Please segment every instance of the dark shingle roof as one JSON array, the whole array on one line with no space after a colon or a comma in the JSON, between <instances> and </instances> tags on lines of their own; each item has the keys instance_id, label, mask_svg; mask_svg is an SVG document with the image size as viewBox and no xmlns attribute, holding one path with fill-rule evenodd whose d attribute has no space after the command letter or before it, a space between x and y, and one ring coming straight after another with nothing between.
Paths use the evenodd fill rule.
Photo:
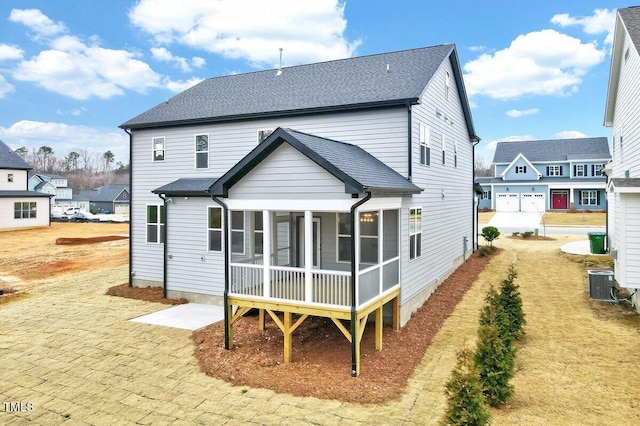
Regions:
<instances>
[{"instance_id":1,"label":"dark shingle roof","mask_svg":"<svg viewBox=\"0 0 640 426\"><path fill-rule=\"evenodd\" d=\"M152 192L158 194L163 194L169 196L191 196L210 197L209 189L217 180L217 178L182 178L153 190Z\"/></svg>"},{"instance_id":2,"label":"dark shingle roof","mask_svg":"<svg viewBox=\"0 0 640 426\"><path fill-rule=\"evenodd\" d=\"M80 200L85 200L97 202L111 202L115 200L125 188L129 192L129 184L107 184L107 185L94 189L90 190L82 191L73 197L73 199Z\"/></svg>"},{"instance_id":3,"label":"dark shingle roof","mask_svg":"<svg viewBox=\"0 0 640 426\"><path fill-rule=\"evenodd\" d=\"M350 108L389 104L401 104L417 100L442 62L456 50L453 44L436 46L283 68L281 75L277 75L276 70L271 70L211 78L204 81L122 124L122 128L139 128L242 117L289 114L296 112L343 108Z\"/></svg>"},{"instance_id":4,"label":"dark shingle roof","mask_svg":"<svg viewBox=\"0 0 640 426\"><path fill-rule=\"evenodd\" d=\"M358 146L324 138L288 129L278 128L263 142L232 168L212 186L211 193L215 195L226 196L227 190L236 183L263 160L279 146L286 142L337 178L345 183L345 193L360 194L369 191L380 195L388 193L399 194L407 194L418 193L422 190L385 164Z\"/></svg>"},{"instance_id":5,"label":"dark shingle roof","mask_svg":"<svg viewBox=\"0 0 640 426\"><path fill-rule=\"evenodd\" d=\"M593 138L561 139L512 142L499 142L496 147L493 163L510 163L521 153L531 162L564 161L599 159L611 159L607 137L595 137Z\"/></svg>"},{"instance_id":6,"label":"dark shingle roof","mask_svg":"<svg viewBox=\"0 0 640 426\"><path fill-rule=\"evenodd\" d=\"M29 170L33 168L26 162L7 145L0 139L0 169Z\"/></svg>"},{"instance_id":7,"label":"dark shingle roof","mask_svg":"<svg viewBox=\"0 0 640 426\"><path fill-rule=\"evenodd\" d=\"M629 8L620 9L618 11L633 43L637 51L640 53L640 6L627 7Z\"/></svg>"},{"instance_id":8,"label":"dark shingle roof","mask_svg":"<svg viewBox=\"0 0 640 426\"><path fill-rule=\"evenodd\" d=\"M640 187L640 178L613 178L612 181L613 185L617 187L624 187L633 188Z\"/></svg>"},{"instance_id":9,"label":"dark shingle roof","mask_svg":"<svg viewBox=\"0 0 640 426\"><path fill-rule=\"evenodd\" d=\"M51 197L51 195L47 193L43 193L32 191L16 191L0 190L0 198L17 198L40 197Z\"/></svg>"}]
</instances>

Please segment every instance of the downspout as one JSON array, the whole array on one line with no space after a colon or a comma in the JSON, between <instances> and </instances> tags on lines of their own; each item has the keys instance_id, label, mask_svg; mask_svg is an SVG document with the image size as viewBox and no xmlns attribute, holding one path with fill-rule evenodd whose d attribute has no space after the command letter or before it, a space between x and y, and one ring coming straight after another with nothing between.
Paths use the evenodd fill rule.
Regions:
<instances>
[{"instance_id":1,"label":"downspout","mask_svg":"<svg viewBox=\"0 0 640 426\"><path fill-rule=\"evenodd\" d=\"M229 330L232 311L230 312L228 301L229 287L229 278L230 252L228 242L229 235L227 227L228 217L228 206L221 200L212 195L211 197L213 201L222 207L223 211L223 233L224 255L224 291L223 295L224 307L224 321L225 325L224 344L226 350L231 350L231 342Z\"/></svg>"},{"instance_id":2,"label":"downspout","mask_svg":"<svg viewBox=\"0 0 640 426\"><path fill-rule=\"evenodd\" d=\"M411 104L407 101L407 111L408 121L407 126L408 146L408 150L407 159L408 163L407 176L407 180L411 182L412 180L412 111Z\"/></svg>"},{"instance_id":3,"label":"downspout","mask_svg":"<svg viewBox=\"0 0 640 426\"><path fill-rule=\"evenodd\" d=\"M356 234L355 230L356 220L356 212L357 208L366 202L371 198L371 192L366 192L366 196L351 206L350 212L351 230L351 252L352 256L351 263L351 322L350 329L351 333L352 359L352 368L351 373L352 377L357 377L357 366L356 351L357 347L356 328L357 319L356 308L356 261Z\"/></svg>"},{"instance_id":4,"label":"downspout","mask_svg":"<svg viewBox=\"0 0 640 426\"><path fill-rule=\"evenodd\" d=\"M163 242L163 297L167 299L167 269L168 247L167 235L168 225L168 207L167 199L161 194L157 195L163 200L164 206L165 217L165 221L162 233Z\"/></svg>"},{"instance_id":5,"label":"downspout","mask_svg":"<svg viewBox=\"0 0 640 426\"><path fill-rule=\"evenodd\" d=\"M128 129L124 129L125 133L129 134L129 178L130 198L129 202L130 206L129 211L129 274L128 283L129 287L133 287L133 267L132 269L133 257L132 241L133 233L133 216L132 212L133 204L133 192L132 169L132 156L133 146L132 133Z\"/></svg>"},{"instance_id":6,"label":"downspout","mask_svg":"<svg viewBox=\"0 0 640 426\"><path fill-rule=\"evenodd\" d=\"M478 231L476 228L476 224L478 221L478 212L475 205L475 200L476 196L475 189L475 146L481 141L478 139L472 139L472 194L474 194L472 201L472 253L477 249L477 244L478 236L477 238Z\"/></svg>"}]
</instances>

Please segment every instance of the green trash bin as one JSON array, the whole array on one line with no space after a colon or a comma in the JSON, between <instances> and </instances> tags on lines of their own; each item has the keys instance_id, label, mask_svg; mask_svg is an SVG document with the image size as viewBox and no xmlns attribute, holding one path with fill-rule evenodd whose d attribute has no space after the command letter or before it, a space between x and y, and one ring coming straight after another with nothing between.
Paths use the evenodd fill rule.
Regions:
<instances>
[{"instance_id":1,"label":"green trash bin","mask_svg":"<svg viewBox=\"0 0 640 426\"><path fill-rule=\"evenodd\" d=\"M593 254L601 254L605 253L605 243L606 233L602 232L589 232L588 234L590 243L590 252Z\"/></svg>"}]
</instances>

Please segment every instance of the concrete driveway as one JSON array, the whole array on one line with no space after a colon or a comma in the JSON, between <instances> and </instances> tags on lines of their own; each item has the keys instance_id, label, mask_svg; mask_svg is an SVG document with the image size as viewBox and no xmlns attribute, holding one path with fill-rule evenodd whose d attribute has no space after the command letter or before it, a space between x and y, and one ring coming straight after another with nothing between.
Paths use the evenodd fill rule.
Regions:
<instances>
[{"instance_id":1,"label":"concrete driveway","mask_svg":"<svg viewBox=\"0 0 640 426\"><path fill-rule=\"evenodd\" d=\"M525 230L532 230L539 227L542 216L540 213L530 212L496 212L487 225L499 228L515 228Z\"/></svg>"}]
</instances>

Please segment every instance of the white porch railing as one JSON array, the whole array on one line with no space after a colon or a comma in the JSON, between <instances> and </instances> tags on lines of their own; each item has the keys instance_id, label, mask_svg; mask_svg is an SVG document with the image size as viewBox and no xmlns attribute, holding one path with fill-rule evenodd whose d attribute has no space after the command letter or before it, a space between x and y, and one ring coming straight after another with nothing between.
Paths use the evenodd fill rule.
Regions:
<instances>
[{"instance_id":1,"label":"white porch railing","mask_svg":"<svg viewBox=\"0 0 640 426\"><path fill-rule=\"evenodd\" d=\"M264 266L250 263L231 263L230 268L230 294L235 295L256 297L268 299L276 299L322 305L350 306L352 297L351 290L351 273L343 271L323 270L311 270L311 287L307 287L306 270L302 268L275 266L268 267L268 293L265 293ZM399 283L399 258L397 257L359 272L356 293L358 297L358 306L374 299Z\"/></svg>"}]
</instances>

